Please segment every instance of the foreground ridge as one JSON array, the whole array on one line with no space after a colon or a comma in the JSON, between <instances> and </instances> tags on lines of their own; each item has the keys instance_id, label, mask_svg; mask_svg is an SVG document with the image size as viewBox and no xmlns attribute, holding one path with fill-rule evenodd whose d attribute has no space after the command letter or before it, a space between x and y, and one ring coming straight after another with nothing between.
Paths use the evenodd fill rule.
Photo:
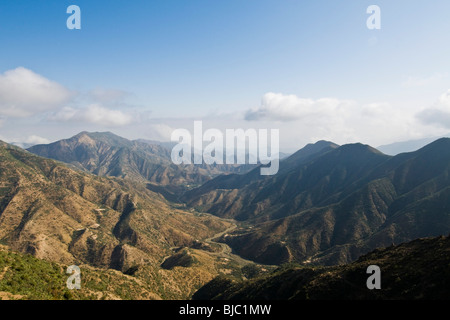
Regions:
<instances>
[{"instance_id":1,"label":"foreground ridge","mask_svg":"<svg viewBox=\"0 0 450 320\"><path fill-rule=\"evenodd\" d=\"M193 299L198 300L214 299L223 300L282 300L297 299L330 300L401 299L448 299L450 292L450 271L448 267L450 262L450 237L441 236L434 238L424 238L394 246L377 249L361 257L351 264L331 267L306 267L298 265L285 265L271 274L246 281L238 281L225 277L218 277L207 284L194 294ZM369 265L376 265L380 267L381 273L381 289L368 290L366 283L369 276L366 272Z\"/></svg>"}]
</instances>

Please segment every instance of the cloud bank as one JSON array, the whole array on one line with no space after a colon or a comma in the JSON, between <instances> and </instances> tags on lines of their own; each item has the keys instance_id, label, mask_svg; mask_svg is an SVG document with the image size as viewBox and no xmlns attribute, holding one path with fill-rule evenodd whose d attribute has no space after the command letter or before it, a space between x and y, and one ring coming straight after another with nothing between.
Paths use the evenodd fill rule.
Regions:
<instances>
[{"instance_id":1,"label":"cloud bank","mask_svg":"<svg viewBox=\"0 0 450 320\"><path fill-rule=\"evenodd\" d=\"M417 114L417 118L423 123L429 125L437 125L443 128L450 129L450 89L448 91L442 94L437 101L432 107L425 109Z\"/></svg>"},{"instance_id":2,"label":"cloud bank","mask_svg":"<svg viewBox=\"0 0 450 320\"><path fill-rule=\"evenodd\" d=\"M128 93L124 91L113 89L105 89L99 88L91 90L86 96L87 100L80 103L80 99L84 95L76 94L55 81L50 80L24 67L19 67L0 74L0 120L3 121L8 118L24 119L45 114L44 119L53 121L72 122L79 122L81 125L86 124L93 124L101 126L110 127L126 126L132 123L136 117L119 109L121 103Z\"/></svg>"},{"instance_id":3,"label":"cloud bank","mask_svg":"<svg viewBox=\"0 0 450 320\"><path fill-rule=\"evenodd\" d=\"M244 118L249 121L256 120L260 120L291 121L313 117L332 116L340 112L354 104L354 102L347 100L341 100L333 98L321 98L316 100L312 99L299 98L295 95L286 95L279 93L268 92L262 97L262 101L259 107L247 111Z\"/></svg>"},{"instance_id":4,"label":"cloud bank","mask_svg":"<svg viewBox=\"0 0 450 320\"><path fill-rule=\"evenodd\" d=\"M282 130L283 139L290 140L291 145L297 144L297 141L312 142L323 139L333 141L337 143L345 143L361 141L375 145L380 144L384 141L393 141L407 137L421 135L417 132L422 129L417 126L417 121L414 117L414 111L394 107L388 102L378 102L362 103L354 100L334 98L324 98L312 99L278 93L268 92L262 97L261 105L256 108L247 110L244 115L244 119L249 123L254 122L262 122L277 126Z\"/></svg>"},{"instance_id":5,"label":"cloud bank","mask_svg":"<svg viewBox=\"0 0 450 320\"><path fill-rule=\"evenodd\" d=\"M111 110L102 106L98 104L92 104L88 106L83 108L65 107L49 117L50 120L57 121L61 121L82 122L94 124L103 126L112 127L130 125L133 121L133 117L129 114L127 114L119 110Z\"/></svg>"},{"instance_id":6,"label":"cloud bank","mask_svg":"<svg viewBox=\"0 0 450 320\"><path fill-rule=\"evenodd\" d=\"M11 117L20 118L27 117L42 112L58 108L69 101L73 97L73 93L61 85L42 76L37 74L30 70L23 67L19 67L15 69L7 71L0 75L0 115Z\"/></svg>"}]
</instances>

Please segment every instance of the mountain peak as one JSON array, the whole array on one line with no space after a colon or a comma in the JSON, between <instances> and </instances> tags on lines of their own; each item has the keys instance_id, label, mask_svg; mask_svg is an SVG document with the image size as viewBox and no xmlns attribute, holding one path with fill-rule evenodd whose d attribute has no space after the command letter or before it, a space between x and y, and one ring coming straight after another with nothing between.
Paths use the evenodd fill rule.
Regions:
<instances>
[{"instance_id":1,"label":"mountain peak","mask_svg":"<svg viewBox=\"0 0 450 320\"><path fill-rule=\"evenodd\" d=\"M118 137L124 139L125 139L109 131L102 132L94 131L96 132L83 131L74 136L73 137L83 136L87 136L86 135L92 138L111 137Z\"/></svg>"},{"instance_id":2,"label":"mountain peak","mask_svg":"<svg viewBox=\"0 0 450 320\"><path fill-rule=\"evenodd\" d=\"M435 150L439 150L443 151L450 150L450 138L446 137L442 138L440 138L434 141L418 150L419 152Z\"/></svg>"},{"instance_id":3,"label":"mountain peak","mask_svg":"<svg viewBox=\"0 0 450 320\"><path fill-rule=\"evenodd\" d=\"M339 147L340 150L347 152L368 153L372 153L381 155L385 155L383 153L375 148L371 147L370 145L359 143L349 143L351 144L346 144Z\"/></svg>"},{"instance_id":4,"label":"mountain peak","mask_svg":"<svg viewBox=\"0 0 450 320\"><path fill-rule=\"evenodd\" d=\"M312 144L308 144L308 145L321 146L335 146L337 147L338 145L330 141L324 140L321 140L317 141L318 142Z\"/></svg>"},{"instance_id":5,"label":"mountain peak","mask_svg":"<svg viewBox=\"0 0 450 320\"><path fill-rule=\"evenodd\" d=\"M283 167L290 168L291 165L299 165L300 163L309 159L315 155L317 155L325 153L339 147L338 145L329 141L321 140L314 143L307 144L307 145L290 156L283 161Z\"/></svg>"},{"instance_id":6,"label":"mountain peak","mask_svg":"<svg viewBox=\"0 0 450 320\"><path fill-rule=\"evenodd\" d=\"M103 176L113 176L166 185L173 183L178 187L194 183L198 184L210 179L211 175L232 170L227 168L223 169L209 168L200 168L193 166L188 167L174 166L170 157L170 150L162 146L128 140L110 132L91 132L83 131L71 138L44 145L37 145L27 149L31 153L72 164L81 169Z\"/></svg>"},{"instance_id":7,"label":"mountain peak","mask_svg":"<svg viewBox=\"0 0 450 320\"><path fill-rule=\"evenodd\" d=\"M76 135L66 140L67 141L77 141L78 143L82 143L90 145L93 145L100 142L108 145L115 146L129 146L132 142L125 138L119 136L109 131L105 132L94 132L82 131Z\"/></svg>"}]
</instances>

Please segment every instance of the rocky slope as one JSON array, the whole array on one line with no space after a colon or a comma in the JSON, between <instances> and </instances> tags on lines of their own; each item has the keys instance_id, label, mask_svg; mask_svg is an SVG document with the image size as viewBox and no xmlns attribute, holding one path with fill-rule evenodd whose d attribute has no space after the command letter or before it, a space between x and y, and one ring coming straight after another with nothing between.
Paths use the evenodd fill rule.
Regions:
<instances>
[{"instance_id":1,"label":"rocky slope","mask_svg":"<svg viewBox=\"0 0 450 320\"><path fill-rule=\"evenodd\" d=\"M288 300L292 299L307 300L369 300L378 299L409 300L424 299L428 300L441 299L448 299L450 292L450 271L448 267L450 262L450 237L441 236L436 238L428 238L418 239L408 243L378 249L361 257L356 261L348 265L329 267L317 267L285 266L268 275L262 276L246 281L241 281L228 277L218 277L207 284L195 293L193 299L198 300L214 299L223 300ZM367 274L367 267L374 264L380 268L381 289L368 289L366 283L371 274Z\"/></svg>"},{"instance_id":2,"label":"rocky slope","mask_svg":"<svg viewBox=\"0 0 450 320\"><path fill-rule=\"evenodd\" d=\"M438 140L415 152L390 157L366 145L354 144L326 149L322 152L316 152L303 159L288 158L289 164L283 169L283 160L280 164L280 173L272 177L262 178L252 176L252 172L239 176L218 177L191 191L186 194L188 204L223 217L234 217L245 222L250 227L241 229L220 238L242 256L262 263L277 264L293 261L322 264L333 264L346 263L377 247L411 240L420 237L441 235L450 232L450 138Z\"/></svg>"},{"instance_id":3,"label":"rocky slope","mask_svg":"<svg viewBox=\"0 0 450 320\"><path fill-rule=\"evenodd\" d=\"M144 272L143 278L149 277L154 281L160 277L160 264L164 257L172 253L170 248L197 246L198 242L228 228L230 224L210 216L194 214L171 206L165 199L149 190L142 184L116 178L100 177L72 169L56 161L36 156L19 148L0 142L0 242L15 252L30 254L37 258L64 264L86 265L107 269L115 269L124 273L137 273ZM196 272L202 280L191 284L196 287L216 274L217 270L199 267ZM172 280L176 273L167 273L166 281L178 289L180 294L189 295L189 290L182 291L183 283Z\"/></svg>"},{"instance_id":4,"label":"rocky slope","mask_svg":"<svg viewBox=\"0 0 450 320\"><path fill-rule=\"evenodd\" d=\"M151 141L141 140L132 141L118 136L110 132L82 132L70 138L57 141L50 144L33 146L27 150L37 155L71 164L79 168L100 176L111 176L125 178L135 181L147 182L164 186L183 186L198 185L203 183L212 177L225 172L239 172L249 169L253 166L223 165L176 165L172 163L170 144L164 144Z\"/></svg>"}]
</instances>

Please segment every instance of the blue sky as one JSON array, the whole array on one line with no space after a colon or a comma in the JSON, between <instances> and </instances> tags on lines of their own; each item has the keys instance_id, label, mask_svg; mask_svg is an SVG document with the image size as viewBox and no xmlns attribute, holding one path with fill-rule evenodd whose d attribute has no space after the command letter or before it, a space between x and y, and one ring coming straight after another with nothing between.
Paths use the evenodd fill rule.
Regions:
<instances>
[{"instance_id":1,"label":"blue sky","mask_svg":"<svg viewBox=\"0 0 450 320\"><path fill-rule=\"evenodd\" d=\"M317 139L327 139L342 143L359 141L373 145L443 134L450 131L450 34L450 1L388 1L212 0L117 1L5 0L0 2L0 138L9 141L52 141L70 136L82 130L112 131L128 138L168 139L173 128L192 126L193 119L204 120L204 126L223 128L246 127L281 129L282 149L293 150ZM33 88L36 78L41 79L47 89L51 85L53 100L30 94L30 98L39 100L35 109L30 101L21 101ZM368 30L366 8L373 3L381 7L381 30ZM81 30L68 30L66 8L73 3L81 8ZM10 92L17 92L10 79L18 79L17 97Z\"/></svg>"}]
</instances>

